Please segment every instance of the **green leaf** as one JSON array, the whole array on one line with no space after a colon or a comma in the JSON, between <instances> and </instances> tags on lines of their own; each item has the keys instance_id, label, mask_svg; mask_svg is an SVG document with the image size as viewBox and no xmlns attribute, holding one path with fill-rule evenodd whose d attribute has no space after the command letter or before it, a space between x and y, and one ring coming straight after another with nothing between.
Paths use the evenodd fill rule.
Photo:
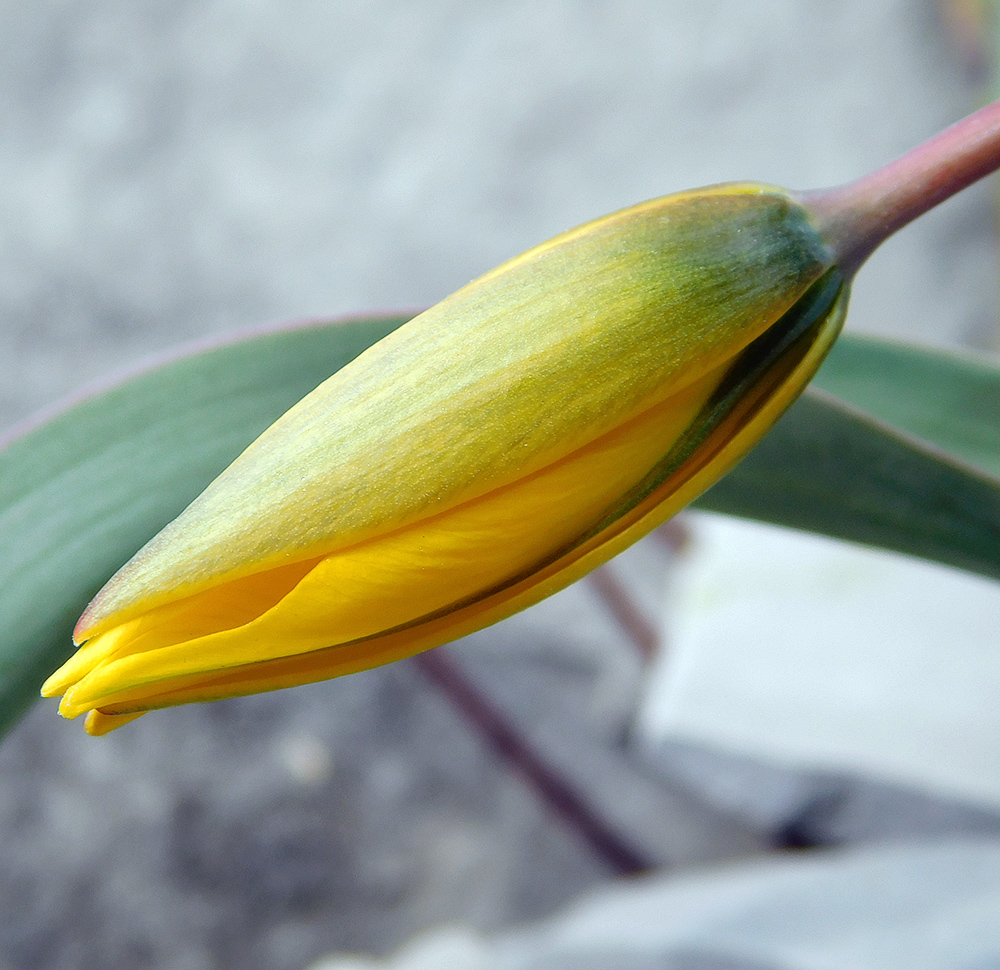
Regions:
<instances>
[{"instance_id":1,"label":"green leaf","mask_svg":"<svg viewBox=\"0 0 1000 970\"><path fill-rule=\"evenodd\" d=\"M1000 482L979 470L961 463L822 392L807 391L745 460L695 503L696 507L802 529L921 557L1000 579Z\"/></svg>"},{"instance_id":2,"label":"green leaf","mask_svg":"<svg viewBox=\"0 0 1000 970\"><path fill-rule=\"evenodd\" d=\"M866 337L843 334L813 382L812 387L740 466L696 503L699 507L812 531L906 553L1000 578L1000 483L994 476L1000 474L1000 368L986 360ZM840 396L844 401L822 394L818 388Z\"/></svg>"},{"instance_id":3,"label":"green leaf","mask_svg":"<svg viewBox=\"0 0 1000 970\"><path fill-rule=\"evenodd\" d=\"M407 318L396 316L317 324L265 332L172 361L97 393L10 441L0 452L0 732L9 727L36 697L41 682L70 654L72 625L98 587L268 425L310 389ZM705 506L797 526L921 555L1000 577L1000 487L997 482L822 395L809 394L796 404L755 453L699 503ZM1000 378L992 368L853 338L836 351L818 381L869 405L877 413L910 421L922 414L919 430L988 468L1000 469L1000 441L989 435L986 401L999 401ZM978 402L971 431L959 392L949 388L957 380ZM896 389L883 392L883 372Z\"/></svg>"},{"instance_id":4,"label":"green leaf","mask_svg":"<svg viewBox=\"0 0 1000 970\"><path fill-rule=\"evenodd\" d=\"M996 362L964 354L845 334L840 339L812 384L848 401L882 421L933 444L972 464L1000 477L1000 371Z\"/></svg>"}]
</instances>

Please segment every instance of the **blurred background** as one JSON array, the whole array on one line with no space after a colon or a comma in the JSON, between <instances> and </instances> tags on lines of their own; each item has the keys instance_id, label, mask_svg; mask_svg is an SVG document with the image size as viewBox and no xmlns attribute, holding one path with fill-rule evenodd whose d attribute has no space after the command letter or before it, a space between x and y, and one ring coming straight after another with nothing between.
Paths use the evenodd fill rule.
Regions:
<instances>
[{"instance_id":1,"label":"blurred background","mask_svg":"<svg viewBox=\"0 0 1000 970\"><path fill-rule=\"evenodd\" d=\"M580 222L644 199L709 182L750 179L816 189L861 176L979 106L989 85L990 60L972 0L767 0L694 4L671 0L513 0L490 3L297 0L2 0L0 21L0 433L85 386L176 346L273 321L425 307L515 253ZM770 657L765 687L734 674L725 691L712 692L734 637L705 635L691 609L699 584L726 573L725 557L706 560L719 533L695 520L649 538L605 571L521 616L421 660L295 691L156 714L97 741L41 703L0 746L0 968L306 968L332 952L386 954L429 927L458 923L489 935L555 913L582 894L643 871L678 879L707 865L835 845L1000 836L1000 762L990 690L1000 679L981 647L996 627L985 620L969 633L946 625L935 645L980 657L936 711L928 736L957 731L940 752L908 732L941 676L922 653L897 680L856 674L871 689L844 718L802 720L768 694L796 695L798 682L780 652ZM857 279L849 329L991 353L999 347L994 189L986 182L963 193L883 246ZM987 621L1000 603L988 584L947 594ZM864 619L822 647L831 671L838 641L863 647ZM780 966L740 961L737 946L723 962L656 963L674 968ZM905 593L939 581L906 574L884 582ZM836 733L863 708L880 727ZM846 677L812 685L834 707ZM461 949L429 966L479 966ZM763 596L749 606L759 630L771 614ZM982 742L957 768L970 736ZM738 693L742 721L726 724Z\"/></svg>"}]
</instances>

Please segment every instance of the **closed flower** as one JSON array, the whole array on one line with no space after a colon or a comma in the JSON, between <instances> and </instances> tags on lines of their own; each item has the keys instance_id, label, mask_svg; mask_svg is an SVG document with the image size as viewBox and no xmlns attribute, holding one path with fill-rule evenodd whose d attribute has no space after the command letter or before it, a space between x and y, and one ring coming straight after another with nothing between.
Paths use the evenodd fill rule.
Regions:
<instances>
[{"instance_id":1,"label":"closed flower","mask_svg":"<svg viewBox=\"0 0 1000 970\"><path fill-rule=\"evenodd\" d=\"M207 490L114 576L89 606L76 628L77 653L44 684L45 695L64 694L60 710L69 717L88 712L87 730L100 734L149 709L282 687L341 675L398 659L490 624L562 588L659 524L711 485L756 443L810 379L841 327L848 286L804 208L780 190L740 183L657 199L588 224L531 250L475 281L376 344L305 398L251 445Z\"/></svg>"}]
</instances>

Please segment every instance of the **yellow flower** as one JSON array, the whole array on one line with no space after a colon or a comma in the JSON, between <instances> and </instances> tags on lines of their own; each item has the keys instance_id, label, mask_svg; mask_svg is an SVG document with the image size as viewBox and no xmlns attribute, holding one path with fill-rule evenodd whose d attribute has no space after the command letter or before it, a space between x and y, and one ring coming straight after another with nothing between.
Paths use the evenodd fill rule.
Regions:
<instances>
[{"instance_id":1,"label":"yellow flower","mask_svg":"<svg viewBox=\"0 0 1000 970\"><path fill-rule=\"evenodd\" d=\"M848 284L804 209L778 188L740 183L692 191L641 204L582 226L523 254L470 284L375 345L316 389L252 444L192 505L147 544L98 594L77 625L78 652L44 684L44 695L64 694L60 709L69 718L88 711L87 730L99 735L150 709L311 682L387 663L484 627L564 587L659 524L711 485L754 445L807 383L838 333L846 308Z\"/></svg>"}]
</instances>

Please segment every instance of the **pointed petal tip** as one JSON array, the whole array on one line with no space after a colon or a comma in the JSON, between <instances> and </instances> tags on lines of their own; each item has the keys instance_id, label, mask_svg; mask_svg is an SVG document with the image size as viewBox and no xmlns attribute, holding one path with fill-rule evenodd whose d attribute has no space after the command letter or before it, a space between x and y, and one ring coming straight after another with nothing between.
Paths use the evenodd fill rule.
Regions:
<instances>
[{"instance_id":1,"label":"pointed petal tip","mask_svg":"<svg viewBox=\"0 0 1000 970\"><path fill-rule=\"evenodd\" d=\"M72 638L75 645L79 646L92 637L94 628L97 621L97 606L99 593L89 604L78 620L74 628Z\"/></svg>"},{"instance_id":2,"label":"pointed petal tip","mask_svg":"<svg viewBox=\"0 0 1000 970\"><path fill-rule=\"evenodd\" d=\"M49 698L64 694L76 681L77 677L67 674L65 665L63 665L45 680L40 690L41 697Z\"/></svg>"},{"instance_id":3,"label":"pointed petal tip","mask_svg":"<svg viewBox=\"0 0 1000 970\"><path fill-rule=\"evenodd\" d=\"M72 688L65 693L60 701L58 711L61 716L67 719L74 719L86 711L86 708L82 708L73 702L72 697Z\"/></svg>"},{"instance_id":4,"label":"pointed petal tip","mask_svg":"<svg viewBox=\"0 0 1000 970\"><path fill-rule=\"evenodd\" d=\"M85 722L85 729L88 735L95 737L104 736L117 728L138 718L145 712L139 712L124 714L107 714L99 710L90 710L87 715Z\"/></svg>"}]
</instances>

